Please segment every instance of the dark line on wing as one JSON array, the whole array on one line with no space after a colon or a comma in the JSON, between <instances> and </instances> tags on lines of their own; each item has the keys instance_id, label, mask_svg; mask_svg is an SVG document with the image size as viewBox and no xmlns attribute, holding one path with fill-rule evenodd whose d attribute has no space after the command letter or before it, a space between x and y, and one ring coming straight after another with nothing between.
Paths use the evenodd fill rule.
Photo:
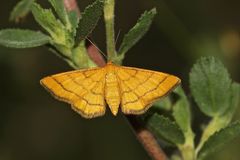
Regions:
<instances>
[{"instance_id":1,"label":"dark line on wing","mask_svg":"<svg viewBox=\"0 0 240 160\"><path fill-rule=\"evenodd\" d=\"M88 89L84 87L81 83L77 82L71 75L67 75L74 83L80 86L87 91L88 91ZM100 93L93 92L92 89L90 89L91 93L95 94L93 95L98 95L102 96L102 94ZM89 76L89 80L90 78L92 82L96 82L96 83L93 88L100 82L102 81L98 80L100 81L96 81L92 80Z\"/></svg>"},{"instance_id":2,"label":"dark line on wing","mask_svg":"<svg viewBox=\"0 0 240 160\"><path fill-rule=\"evenodd\" d=\"M158 83L157 87L153 88L154 89L149 90L142 95L141 94L140 98L148 94L148 93L153 91L157 89L168 77L167 75L165 78Z\"/></svg>"},{"instance_id":3,"label":"dark line on wing","mask_svg":"<svg viewBox=\"0 0 240 160\"><path fill-rule=\"evenodd\" d=\"M127 78L128 79L120 80L124 82L130 80L132 78L136 78L136 76L138 72L139 71L135 70L134 69L135 73ZM131 75L129 73L126 74ZM123 71L125 72L124 69Z\"/></svg>"},{"instance_id":4,"label":"dark line on wing","mask_svg":"<svg viewBox=\"0 0 240 160\"><path fill-rule=\"evenodd\" d=\"M151 78L154 74L155 73L151 73L151 75L146 79L142 82L132 89L129 87L127 88L131 89L127 91L123 91L122 94L127 93L133 92L133 90L135 90L140 86L141 86Z\"/></svg>"},{"instance_id":5,"label":"dark line on wing","mask_svg":"<svg viewBox=\"0 0 240 160\"><path fill-rule=\"evenodd\" d=\"M51 77L56 83L60 85L62 89L72 94L73 94L79 98L83 100L88 104L90 105L94 105L105 106L101 104L96 104L90 103L84 98L74 92L71 91L62 85L56 78L52 77Z\"/></svg>"},{"instance_id":6,"label":"dark line on wing","mask_svg":"<svg viewBox=\"0 0 240 160\"><path fill-rule=\"evenodd\" d=\"M83 74L85 78L89 78L96 73L93 72L92 74L91 74L87 76L85 73L89 70L85 71L83 71L82 74Z\"/></svg>"},{"instance_id":7,"label":"dark line on wing","mask_svg":"<svg viewBox=\"0 0 240 160\"><path fill-rule=\"evenodd\" d=\"M131 103L137 102L138 100L145 96L149 93L154 91L166 80L168 76L167 75L164 79L159 82L157 86L150 90L144 93L143 95L137 97L139 98L136 100L127 102L122 105L125 105ZM158 97L156 97L156 99L160 97L162 97L160 96ZM154 99L155 99L155 98L154 97Z\"/></svg>"},{"instance_id":8,"label":"dark line on wing","mask_svg":"<svg viewBox=\"0 0 240 160\"><path fill-rule=\"evenodd\" d=\"M94 93L92 94L97 95L104 96L104 92L100 93L93 91L93 89L94 89L97 84L98 86L98 83L101 83L102 84L102 88L104 91L104 83L101 81L95 81L97 82L91 90L90 89L91 93Z\"/></svg>"}]
</instances>

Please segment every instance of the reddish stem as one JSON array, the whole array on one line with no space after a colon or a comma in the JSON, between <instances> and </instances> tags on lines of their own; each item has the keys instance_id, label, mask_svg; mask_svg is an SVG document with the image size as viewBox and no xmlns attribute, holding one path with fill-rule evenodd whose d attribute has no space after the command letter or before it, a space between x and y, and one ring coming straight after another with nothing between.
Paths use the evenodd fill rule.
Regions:
<instances>
[{"instance_id":1,"label":"reddish stem","mask_svg":"<svg viewBox=\"0 0 240 160\"><path fill-rule=\"evenodd\" d=\"M141 123L137 117L133 115L128 115L130 116L126 116L129 122L133 128L138 139L142 144L145 149L151 158L155 160L167 160L167 156L166 155L161 148L158 143L156 139L152 133L142 124Z\"/></svg>"},{"instance_id":2,"label":"reddish stem","mask_svg":"<svg viewBox=\"0 0 240 160\"><path fill-rule=\"evenodd\" d=\"M77 1L75 0L64 0L64 4L67 10L69 11L73 11L73 10L77 11L78 15L80 15L80 10L77 4Z\"/></svg>"}]
</instances>

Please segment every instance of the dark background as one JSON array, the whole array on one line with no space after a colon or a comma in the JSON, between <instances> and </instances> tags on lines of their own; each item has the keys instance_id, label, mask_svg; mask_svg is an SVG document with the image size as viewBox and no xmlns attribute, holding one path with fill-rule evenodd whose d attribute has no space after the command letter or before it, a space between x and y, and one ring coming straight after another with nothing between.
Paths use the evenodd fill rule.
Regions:
<instances>
[{"instance_id":1,"label":"dark background","mask_svg":"<svg viewBox=\"0 0 240 160\"><path fill-rule=\"evenodd\" d=\"M0 136L0 160L81 160L145 160L150 159L142 147L139 143L124 117L120 113L117 117L113 117L109 112L106 116L99 118L90 120L86 120L70 109L69 105L53 99L39 84L39 80L46 75L72 70L65 62L58 58L45 47L40 47L32 49L12 49L0 47ZM146 36L133 48L128 53L124 62L125 65L132 66L166 72L177 75L182 79L184 87L188 93L188 75L191 67L198 57L205 55L214 55L220 57L230 71L232 78L236 81L240 81L240 0L194 0L164 0L118 0L116 7L116 34L120 29L120 34L117 46L119 46L123 36L135 23L143 11L156 6L158 13L150 30ZM15 0L1 1L0 12L0 28L27 28L39 30L40 29L30 14L25 20L18 25L8 21L10 12L13 7L18 1ZM215 160L240 160L240 137L224 147L222 151L209 158ZM104 26L102 21L92 35L94 40L103 51L105 51L105 45ZM80 8L82 9L93 1L85 0L79 2ZM50 6L46 0L40 2L46 7ZM235 119L239 119L240 111L237 112Z\"/></svg>"}]
</instances>

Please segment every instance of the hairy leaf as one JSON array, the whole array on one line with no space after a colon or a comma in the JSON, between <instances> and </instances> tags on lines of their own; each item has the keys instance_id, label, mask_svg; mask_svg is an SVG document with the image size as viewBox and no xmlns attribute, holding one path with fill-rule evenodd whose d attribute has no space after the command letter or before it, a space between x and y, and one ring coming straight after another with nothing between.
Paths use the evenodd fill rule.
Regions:
<instances>
[{"instance_id":1,"label":"hairy leaf","mask_svg":"<svg viewBox=\"0 0 240 160\"><path fill-rule=\"evenodd\" d=\"M54 15L50 9L44 9L39 5L36 3L34 3L32 7L32 12L36 21L49 33L56 42L61 44L65 44L66 39L65 34L64 26L60 21L56 19Z\"/></svg>"},{"instance_id":2,"label":"hairy leaf","mask_svg":"<svg viewBox=\"0 0 240 160\"><path fill-rule=\"evenodd\" d=\"M16 48L28 48L40 46L44 45L50 42L50 37L38 31L25 30L19 29L6 29L4 30L0 30L0 44L7 47Z\"/></svg>"},{"instance_id":3,"label":"hairy leaf","mask_svg":"<svg viewBox=\"0 0 240 160\"><path fill-rule=\"evenodd\" d=\"M156 114L155 114L150 117L150 118L146 120L147 126L148 127L155 133L157 137L162 138L163 138L168 141L174 144L183 144L184 142L184 138L183 134L180 129L175 122L173 122L167 118L163 116Z\"/></svg>"},{"instance_id":4,"label":"hairy leaf","mask_svg":"<svg viewBox=\"0 0 240 160\"><path fill-rule=\"evenodd\" d=\"M76 35L76 30L78 26L79 21L78 14L76 11L70 11L68 14L70 23L71 25L72 31L74 38Z\"/></svg>"},{"instance_id":5,"label":"hairy leaf","mask_svg":"<svg viewBox=\"0 0 240 160\"><path fill-rule=\"evenodd\" d=\"M239 122L235 122L237 123L234 123L225 128L222 129L218 132L217 132L208 139L203 146L198 155L198 159L201 160L202 160L207 157L207 156L220 150L226 143L231 141L235 138L240 135L240 124Z\"/></svg>"},{"instance_id":6,"label":"hairy leaf","mask_svg":"<svg viewBox=\"0 0 240 160\"><path fill-rule=\"evenodd\" d=\"M229 103L229 107L230 106L228 110L225 110L227 111L223 114L222 118L224 118L224 120L226 123L226 124L230 123L236 111L237 107L239 107L240 103L240 84L239 84L235 82L233 84L232 82L231 89L231 95Z\"/></svg>"},{"instance_id":7,"label":"hairy leaf","mask_svg":"<svg viewBox=\"0 0 240 160\"><path fill-rule=\"evenodd\" d=\"M67 12L64 6L63 0L49 0L49 1L53 7L60 19L60 20L64 23L62 24L69 25L69 21Z\"/></svg>"},{"instance_id":8,"label":"hairy leaf","mask_svg":"<svg viewBox=\"0 0 240 160\"><path fill-rule=\"evenodd\" d=\"M75 37L76 33L76 29L78 25L79 19L76 11L71 11L69 12L65 9L63 0L49 0L56 12L60 19L64 25L66 29L72 36L73 37Z\"/></svg>"},{"instance_id":9,"label":"hairy leaf","mask_svg":"<svg viewBox=\"0 0 240 160\"><path fill-rule=\"evenodd\" d=\"M86 8L82 14L80 19L77 31L77 35L76 38L77 44L82 40L86 38L93 30L96 26L103 12L103 10L104 2L101 0L96 0L94 3L86 7Z\"/></svg>"},{"instance_id":10,"label":"hairy leaf","mask_svg":"<svg viewBox=\"0 0 240 160\"><path fill-rule=\"evenodd\" d=\"M123 54L123 55L132 47L142 38L149 29L153 20L153 19L156 14L157 13L155 8L149 11L146 11L140 18L136 24L124 37L122 43L118 52L119 54Z\"/></svg>"},{"instance_id":11,"label":"hairy leaf","mask_svg":"<svg viewBox=\"0 0 240 160\"><path fill-rule=\"evenodd\" d=\"M154 109L159 110L163 110L170 111L172 107L172 103L168 95L166 98L165 96L165 98L158 101L154 103L155 104L151 107Z\"/></svg>"},{"instance_id":12,"label":"hairy leaf","mask_svg":"<svg viewBox=\"0 0 240 160\"><path fill-rule=\"evenodd\" d=\"M240 84L235 82L233 84L232 82L231 88L231 92L230 105L230 109L228 111L230 115L231 113L231 117L232 117L240 103Z\"/></svg>"},{"instance_id":13,"label":"hairy leaf","mask_svg":"<svg viewBox=\"0 0 240 160\"><path fill-rule=\"evenodd\" d=\"M31 9L31 5L33 4L35 0L20 0L13 9L10 16L10 20L13 21L17 22L22 18L23 18L28 14Z\"/></svg>"},{"instance_id":14,"label":"hairy leaf","mask_svg":"<svg viewBox=\"0 0 240 160\"><path fill-rule=\"evenodd\" d=\"M180 87L176 88L174 91L179 97L179 98L175 104L174 103L173 110L173 115L178 125L179 125L183 132L188 132L186 131L191 130L191 119L190 106L187 98L182 88Z\"/></svg>"},{"instance_id":15,"label":"hairy leaf","mask_svg":"<svg viewBox=\"0 0 240 160\"><path fill-rule=\"evenodd\" d=\"M72 59L74 63L77 67L79 69L89 68L93 67L97 67L95 63L89 58L86 47L85 46L85 41L83 41L77 46L79 47L75 47L73 51L72 58Z\"/></svg>"},{"instance_id":16,"label":"hairy leaf","mask_svg":"<svg viewBox=\"0 0 240 160\"><path fill-rule=\"evenodd\" d=\"M201 111L207 115L212 117L223 114L228 108L229 107L229 103L231 92L231 80L229 76L228 72L221 62L219 60L212 57L204 57L199 60L198 61L193 67L190 74L190 88L194 98L196 102L200 108Z\"/></svg>"}]
</instances>

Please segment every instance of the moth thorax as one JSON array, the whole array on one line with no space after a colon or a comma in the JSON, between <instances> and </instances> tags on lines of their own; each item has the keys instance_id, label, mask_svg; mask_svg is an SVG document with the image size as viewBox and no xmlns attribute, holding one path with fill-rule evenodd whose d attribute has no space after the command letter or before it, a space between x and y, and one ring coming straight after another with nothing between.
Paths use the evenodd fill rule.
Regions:
<instances>
[{"instance_id":1,"label":"moth thorax","mask_svg":"<svg viewBox=\"0 0 240 160\"><path fill-rule=\"evenodd\" d=\"M118 113L118 110L120 102L120 93L117 79L116 75L112 72L111 72L107 74L106 77L105 91L105 95L106 101L110 109L114 116L115 115Z\"/></svg>"}]
</instances>

